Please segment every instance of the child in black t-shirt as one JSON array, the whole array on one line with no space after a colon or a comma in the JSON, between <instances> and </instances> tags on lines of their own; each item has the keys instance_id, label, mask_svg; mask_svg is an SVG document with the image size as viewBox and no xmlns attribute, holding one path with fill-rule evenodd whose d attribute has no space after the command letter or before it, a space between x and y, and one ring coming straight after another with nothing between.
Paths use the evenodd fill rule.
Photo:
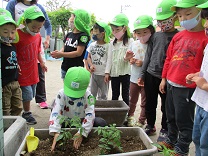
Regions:
<instances>
[{"instance_id":1,"label":"child in black t-shirt","mask_svg":"<svg viewBox=\"0 0 208 156\"><path fill-rule=\"evenodd\" d=\"M3 115L11 115L15 116L20 115L20 114L22 110L22 93L20 87L20 86L17 80L18 74L18 67L16 55L16 50L12 43L15 37L16 33L16 24L11 15L7 10L1 9L0 10L0 48L1 58L2 88L3 92L2 93L2 95Z\"/></svg>"},{"instance_id":2,"label":"child in black t-shirt","mask_svg":"<svg viewBox=\"0 0 208 156\"><path fill-rule=\"evenodd\" d=\"M64 46L60 51L56 50L50 53L52 57L57 59L63 57L63 61L61 67L61 76L64 80L67 70L71 67L80 66L84 67L84 63L83 61L85 53L88 43L90 39L90 29L89 25L91 20L89 13L84 10L80 9L73 11L70 18L69 19L69 26L72 31L67 34L64 40Z\"/></svg>"}]
</instances>

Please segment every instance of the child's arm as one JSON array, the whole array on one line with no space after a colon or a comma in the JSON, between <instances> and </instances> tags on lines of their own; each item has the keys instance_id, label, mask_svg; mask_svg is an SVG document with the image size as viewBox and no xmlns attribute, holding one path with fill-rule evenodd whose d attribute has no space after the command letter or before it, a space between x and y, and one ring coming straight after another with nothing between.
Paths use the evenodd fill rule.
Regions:
<instances>
[{"instance_id":1,"label":"child's arm","mask_svg":"<svg viewBox=\"0 0 208 156\"><path fill-rule=\"evenodd\" d=\"M63 47L60 51L56 50L52 52L51 51L51 55L52 57L57 59L62 57L69 58L73 58L78 57L82 55L85 49L85 46L77 46L77 50L76 51L68 52L64 52L63 49Z\"/></svg>"},{"instance_id":2,"label":"child's arm","mask_svg":"<svg viewBox=\"0 0 208 156\"><path fill-rule=\"evenodd\" d=\"M92 54L88 53L88 59L87 60L90 67L90 72L94 72L95 70L95 68L93 64L92 63L91 55Z\"/></svg>"},{"instance_id":3,"label":"child's arm","mask_svg":"<svg viewBox=\"0 0 208 156\"><path fill-rule=\"evenodd\" d=\"M54 106L50 115L49 124L49 134L54 136L53 144L52 145L51 150L52 152L55 148L57 138L59 135L61 128L61 124L60 126L58 116L62 115L61 112L62 109L61 104L62 103L64 102L64 97L63 90L60 90L54 102Z\"/></svg>"},{"instance_id":4,"label":"child's arm","mask_svg":"<svg viewBox=\"0 0 208 156\"><path fill-rule=\"evenodd\" d=\"M110 80L110 72L112 64L112 47L113 49L112 45L113 46L112 42L110 43L109 44L107 55L109 56L107 56L107 60L105 72L105 76L104 80L105 82L109 82Z\"/></svg>"},{"instance_id":5,"label":"child's arm","mask_svg":"<svg viewBox=\"0 0 208 156\"><path fill-rule=\"evenodd\" d=\"M41 55L41 53L38 53L38 60L40 63L41 67L44 72L47 72L47 67L46 67Z\"/></svg>"},{"instance_id":6,"label":"child's arm","mask_svg":"<svg viewBox=\"0 0 208 156\"><path fill-rule=\"evenodd\" d=\"M205 78L197 76L196 76L192 78L192 81L196 83L197 87L199 87L199 88L208 92L208 83Z\"/></svg>"},{"instance_id":7,"label":"child's arm","mask_svg":"<svg viewBox=\"0 0 208 156\"><path fill-rule=\"evenodd\" d=\"M87 105L86 103L85 113L86 115L82 123L82 126L83 130L81 135L80 130L75 134L75 139L73 145L76 149L78 149L82 142L83 137L81 136L87 137L91 130L92 130L94 122L95 116L95 112L94 107L95 103L95 99L93 95L89 94L91 92L87 91L89 93L86 93L86 97Z\"/></svg>"}]
</instances>

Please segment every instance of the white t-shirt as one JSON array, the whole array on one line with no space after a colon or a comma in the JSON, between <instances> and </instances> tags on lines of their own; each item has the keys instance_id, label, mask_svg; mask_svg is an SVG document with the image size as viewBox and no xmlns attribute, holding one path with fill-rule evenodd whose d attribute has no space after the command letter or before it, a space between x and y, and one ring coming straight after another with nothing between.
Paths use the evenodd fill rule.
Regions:
<instances>
[{"instance_id":1,"label":"white t-shirt","mask_svg":"<svg viewBox=\"0 0 208 156\"><path fill-rule=\"evenodd\" d=\"M147 44L143 44L138 40L137 40L133 42L131 48L130 48L134 53L135 54L134 58L140 60L142 60L143 62L147 48ZM138 78L142 76L141 75L142 67L139 67L135 65L137 64L133 64L132 66L131 64L131 74L130 81L134 83L137 83L138 82Z\"/></svg>"},{"instance_id":2,"label":"white t-shirt","mask_svg":"<svg viewBox=\"0 0 208 156\"><path fill-rule=\"evenodd\" d=\"M20 17L28 7L32 6L34 5L26 5L21 2L20 2L16 4L15 7L15 20L17 23Z\"/></svg>"},{"instance_id":3,"label":"white t-shirt","mask_svg":"<svg viewBox=\"0 0 208 156\"><path fill-rule=\"evenodd\" d=\"M195 102L196 102L196 104L203 108L207 113L208 111L208 92L199 88L200 87L196 87L195 92L193 94L191 99ZM199 75L204 78L205 78L208 83L208 45L207 45L204 51L204 55L203 60L201 67L200 73Z\"/></svg>"},{"instance_id":4,"label":"white t-shirt","mask_svg":"<svg viewBox=\"0 0 208 156\"><path fill-rule=\"evenodd\" d=\"M107 60L108 55L108 51L109 43L101 45L99 43L98 45L96 41L94 42L92 42L87 49L87 50L91 55L92 64L94 65L95 69L94 74L97 75L105 75L105 71Z\"/></svg>"}]
</instances>

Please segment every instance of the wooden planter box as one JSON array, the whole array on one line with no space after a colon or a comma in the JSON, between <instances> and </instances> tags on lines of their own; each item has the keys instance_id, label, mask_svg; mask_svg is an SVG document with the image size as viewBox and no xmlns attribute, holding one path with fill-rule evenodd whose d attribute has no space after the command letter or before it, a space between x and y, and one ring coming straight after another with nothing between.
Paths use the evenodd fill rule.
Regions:
<instances>
[{"instance_id":1,"label":"wooden planter box","mask_svg":"<svg viewBox=\"0 0 208 156\"><path fill-rule=\"evenodd\" d=\"M97 117L101 117L106 120L107 124L111 124L115 123L117 127L123 126L125 119L129 110L129 106L123 101L117 100L100 100L102 101L97 100L95 106L95 116Z\"/></svg>"},{"instance_id":2,"label":"wooden planter box","mask_svg":"<svg viewBox=\"0 0 208 156\"><path fill-rule=\"evenodd\" d=\"M139 136L140 138L143 142L147 149L145 150L135 151L126 153L112 154L107 156L147 156L145 155L153 156L153 154L157 152L157 148L156 147L152 145L152 141L151 140L141 128L137 127L118 127L118 129L122 131L122 136ZM36 136L40 139L45 139L51 137L53 137L49 135L49 130L47 129L36 129L35 132L35 136ZM20 146L20 147L15 155L15 156L19 156L22 151L27 151L26 142L26 138L28 134L29 136L29 132L28 132L25 138ZM91 133L93 134L91 135L97 135L97 133L92 133L93 132L95 128L94 127Z\"/></svg>"}]
</instances>

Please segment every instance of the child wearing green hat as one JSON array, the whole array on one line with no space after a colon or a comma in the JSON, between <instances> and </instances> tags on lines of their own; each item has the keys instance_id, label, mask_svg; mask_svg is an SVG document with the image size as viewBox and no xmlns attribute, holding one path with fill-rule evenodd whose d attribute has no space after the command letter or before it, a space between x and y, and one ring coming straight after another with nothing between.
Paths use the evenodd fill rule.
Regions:
<instances>
[{"instance_id":1,"label":"child wearing green hat","mask_svg":"<svg viewBox=\"0 0 208 156\"><path fill-rule=\"evenodd\" d=\"M130 69L130 65L128 61L127 62L128 58L125 58L126 53L130 48L131 44L133 40L130 36L130 31L128 25L129 21L126 15L121 13L121 14L116 15L112 21L111 20L110 25L112 30L112 34L113 34L115 38L114 40L110 42L110 48L109 46L110 51L108 52L109 56L108 57L107 64L105 72L105 82L107 82L111 79L112 96L112 100L118 100L120 93L120 84L122 84L122 97L124 102L128 105L129 105L129 94L130 78L130 74L131 70ZM133 52L131 52L132 57L133 56Z\"/></svg>"},{"instance_id":2,"label":"child wearing green hat","mask_svg":"<svg viewBox=\"0 0 208 156\"><path fill-rule=\"evenodd\" d=\"M17 80L18 78L18 65L16 55L16 49L12 43L15 38L16 30L17 25L16 24L11 15L8 11L1 8L0 11L0 41L1 59L2 89L2 103L3 115L6 116L10 115L15 116L21 115L20 114L22 110L22 93L20 87L20 86Z\"/></svg>"},{"instance_id":3,"label":"child wearing green hat","mask_svg":"<svg viewBox=\"0 0 208 156\"><path fill-rule=\"evenodd\" d=\"M146 98L144 88L143 86L138 86L138 78L140 77L141 73L142 66L144 58L147 48L148 42L151 36L155 33L155 29L153 26L153 18L147 15L143 15L138 17L134 23L134 32L136 39L132 44L130 50L134 53L133 57L129 59L129 61L131 65L130 88L130 99L129 103L130 109L128 113L127 124L127 126L131 127L134 126L138 126L142 127L145 123L146 120L145 111ZM138 101L139 93L141 94L141 111L138 122L134 119L134 114L136 107ZM130 53L126 53L126 58L130 58L127 55Z\"/></svg>"},{"instance_id":4,"label":"child wearing green hat","mask_svg":"<svg viewBox=\"0 0 208 156\"><path fill-rule=\"evenodd\" d=\"M67 34L63 42L64 42L64 46L63 47L60 51L56 50L52 52L51 51L51 56L56 59L59 58L63 57L63 61L61 67L61 77L63 80L67 71L70 67L79 66L80 66L84 67L84 63L83 60L88 43L90 39L90 29L89 25L91 21L91 18L88 12L82 9L78 9L74 11L73 11L70 18L69 19L69 26L72 31Z\"/></svg>"},{"instance_id":5,"label":"child wearing green hat","mask_svg":"<svg viewBox=\"0 0 208 156\"><path fill-rule=\"evenodd\" d=\"M189 151L189 146L192 140L193 123L194 119L195 109L195 102L191 100L191 98L195 89L196 85L195 83L190 83L192 84L186 82L186 76L191 73L199 72L204 54L204 49L207 44L208 40L204 33L204 29L202 25L200 14L200 10L196 8L197 0L181 0L176 3L170 10L175 10L181 26L185 28L185 29L174 36L169 46L167 51L167 55L164 66L162 74L162 81L160 87L161 93L166 83L167 89L166 109L168 128L168 137L162 142L160 144L175 150L171 155L188 155Z\"/></svg>"},{"instance_id":6,"label":"child wearing green hat","mask_svg":"<svg viewBox=\"0 0 208 156\"><path fill-rule=\"evenodd\" d=\"M187 83L192 83L193 81L197 85L196 89L193 94L191 99L197 104L196 108L196 112L195 114L193 130L192 137L193 143L194 141L196 151L195 152L196 156L203 156L207 155L208 151L208 146L207 142L208 138L208 102L206 97L208 97L208 74L207 70L208 58L208 45L207 45L204 51L204 55L201 67L200 72L190 74L186 76ZM205 19L205 21L206 21L204 25L205 29L205 34L207 38L208 36L208 2L205 3L197 6L197 8L201 8L202 9L201 14L201 18Z\"/></svg>"},{"instance_id":7,"label":"child wearing green hat","mask_svg":"<svg viewBox=\"0 0 208 156\"><path fill-rule=\"evenodd\" d=\"M207 70L208 58L208 45L207 45L204 51L204 55L201 67L200 72L188 74L186 78L187 83L196 83L197 86L192 96L191 100L192 100L197 104L196 109L194 121L194 123L192 135L192 139L195 145L195 155L198 156L203 156L207 155L208 151L208 142L207 144L208 136L208 99L207 101L208 93L208 74ZM205 29L205 34L207 38L208 36L208 2L205 3L197 6L197 8L202 8L201 14L201 18L205 19L205 21L206 21L204 25Z\"/></svg>"},{"instance_id":8,"label":"child wearing green hat","mask_svg":"<svg viewBox=\"0 0 208 156\"><path fill-rule=\"evenodd\" d=\"M82 120L82 124L83 130L81 134L79 130L75 135L75 139L73 145L77 150L81 144L83 139L87 137L91 130L92 130L93 126L97 127L98 126L105 126L107 125L104 119L97 117L95 117L95 112L94 108L95 102L95 98L91 93L89 90L87 90L90 80L90 72L85 69L86 68L80 67L72 67L70 68L69 68L66 74L64 81L64 88L60 90L55 100L54 106L50 116L49 124L49 133L54 136L54 138L51 150L54 151L55 149L56 141L61 129L61 126L59 122L59 118L57 118L61 115L69 117L69 119L73 118L74 116L78 116Z\"/></svg>"},{"instance_id":9,"label":"child wearing green hat","mask_svg":"<svg viewBox=\"0 0 208 156\"><path fill-rule=\"evenodd\" d=\"M162 120L161 125L161 129L159 133L158 142L164 140L167 135L168 129L166 119L167 121L165 108L166 94L161 92L160 94L159 87L161 80L162 71L166 54L167 47L170 42L172 38L178 31L174 26L175 18L174 20L175 12L170 10L170 7L176 4L176 0L162 0L158 5L156 9L156 16L157 24L161 29L161 31L157 32L152 35L148 44L147 53L146 51L145 57L142 68L141 76L138 81L138 84L144 87L146 95L146 104L145 108L147 121L147 124L145 128L146 135L155 135L156 130L155 126L156 118L156 110L158 102L158 94L160 95L161 101Z\"/></svg>"},{"instance_id":10,"label":"child wearing green hat","mask_svg":"<svg viewBox=\"0 0 208 156\"><path fill-rule=\"evenodd\" d=\"M108 94L108 82L105 82L104 80L105 76L105 72L108 55L109 46L111 31L111 29L109 25L103 22L97 22L93 27L93 33L92 38L94 41L95 42L91 43L87 50L89 52L88 57L88 63L90 67L90 70L92 74L91 76L91 80L90 85L91 93L96 97L98 93L98 89L100 89L100 96L101 100L107 100Z\"/></svg>"},{"instance_id":11,"label":"child wearing green hat","mask_svg":"<svg viewBox=\"0 0 208 156\"><path fill-rule=\"evenodd\" d=\"M27 120L25 121L29 124L36 124L37 122L30 111L30 102L33 98L35 95L35 91L36 85L39 81L38 70L37 60L39 61L43 71L47 71L47 67L46 67L44 62L43 61L40 53L41 49L41 37L39 33L40 30L44 23L45 19L45 18L41 10L36 6L31 6L26 9L23 15L19 18L18 25L23 24L25 28L19 29L17 30L19 35L19 42L15 44L15 46L17 50L17 59L21 70L21 74L19 76L18 80L20 84L22 90L23 106L24 111L22 115L22 117Z\"/></svg>"}]
</instances>

